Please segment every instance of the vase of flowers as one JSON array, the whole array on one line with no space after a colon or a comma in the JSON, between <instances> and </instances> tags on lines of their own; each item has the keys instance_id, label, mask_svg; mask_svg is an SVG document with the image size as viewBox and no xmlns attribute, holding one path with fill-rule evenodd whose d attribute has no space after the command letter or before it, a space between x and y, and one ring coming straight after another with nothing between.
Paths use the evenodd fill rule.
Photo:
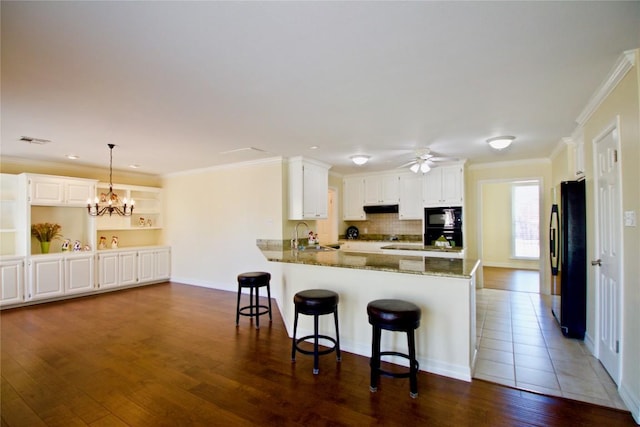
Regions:
<instances>
[{"instance_id":1,"label":"vase of flowers","mask_svg":"<svg viewBox=\"0 0 640 427\"><path fill-rule=\"evenodd\" d=\"M61 236L60 232L61 228L60 224L50 223L40 223L31 225L31 233L40 243L41 249L41 253L45 254L49 252L50 244L52 240Z\"/></svg>"}]
</instances>

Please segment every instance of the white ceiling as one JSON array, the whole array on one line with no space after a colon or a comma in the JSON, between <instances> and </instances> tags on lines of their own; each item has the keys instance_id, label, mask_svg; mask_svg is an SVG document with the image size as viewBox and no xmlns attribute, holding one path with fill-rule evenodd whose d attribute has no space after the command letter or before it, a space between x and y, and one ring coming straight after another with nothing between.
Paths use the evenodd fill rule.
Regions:
<instances>
[{"instance_id":1,"label":"white ceiling","mask_svg":"<svg viewBox=\"0 0 640 427\"><path fill-rule=\"evenodd\" d=\"M339 173L392 169L410 160L415 149L429 146L440 155L467 159L473 163L548 157L561 138L570 136L576 127L576 119L624 50L640 47L640 2L118 2L13 2L1 1L2 69L2 156L63 161L66 153L81 156L76 162L106 167L109 159L106 143L115 143L114 169L123 169L132 163L141 164L140 173L163 174L264 157L303 155L329 163ZM511 148L498 153L490 150L484 140L502 133L518 137ZM370 164L357 168L349 163L350 154L371 154ZM18 141L22 135L52 140L43 146ZM224 154L220 153L250 147L267 151L242 150Z\"/></svg>"}]
</instances>

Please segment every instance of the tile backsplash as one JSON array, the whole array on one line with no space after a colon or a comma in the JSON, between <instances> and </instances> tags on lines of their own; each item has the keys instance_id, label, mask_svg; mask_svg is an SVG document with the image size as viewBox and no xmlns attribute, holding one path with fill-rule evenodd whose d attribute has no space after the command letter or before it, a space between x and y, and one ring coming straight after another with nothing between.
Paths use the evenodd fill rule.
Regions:
<instances>
[{"instance_id":1,"label":"tile backsplash","mask_svg":"<svg viewBox=\"0 0 640 427\"><path fill-rule=\"evenodd\" d=\"M380 213L378 214L367 214L367 220L363 221L346 221L347 227L352 225L358 228L360 235L374 234L379 235L414 235L421 238L423 233L421 220L400 220L397 213Z\"/></svg>"}]
</instances>

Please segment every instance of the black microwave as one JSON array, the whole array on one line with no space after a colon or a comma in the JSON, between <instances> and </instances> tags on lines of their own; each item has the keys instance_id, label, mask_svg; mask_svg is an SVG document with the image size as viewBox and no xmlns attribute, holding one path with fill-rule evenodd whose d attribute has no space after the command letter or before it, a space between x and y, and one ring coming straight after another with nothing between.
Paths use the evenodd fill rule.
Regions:
<instances>
[{"instance_id":1,"label":"black microwave","mask_svg":"<svg viewBox=\"0 0 640 427\"><path fill-rule=\"evenodd\" d=\"M462 207L430 207L425 209L425 228L427 229L431 228L446 229L462 229Z\"/></svg>"}]
</instances>

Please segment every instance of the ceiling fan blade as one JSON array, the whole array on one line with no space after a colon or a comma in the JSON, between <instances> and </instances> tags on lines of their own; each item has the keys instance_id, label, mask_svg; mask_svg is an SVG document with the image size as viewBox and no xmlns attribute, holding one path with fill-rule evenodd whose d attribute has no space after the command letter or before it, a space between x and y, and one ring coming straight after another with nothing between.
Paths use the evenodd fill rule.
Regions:
<instances>
[{"instance_id":1,"label":"ceiling fan blade","mask_svg":"<svg viewBox=\"0 0 640 427\"><path fill-rule=\"evenodd\" d=\"M417 162L415 161L417 160L414 160L410 161L402 165L398 166L398 168L402 168L407 167Z\"/></svg>"}]
</instances>

